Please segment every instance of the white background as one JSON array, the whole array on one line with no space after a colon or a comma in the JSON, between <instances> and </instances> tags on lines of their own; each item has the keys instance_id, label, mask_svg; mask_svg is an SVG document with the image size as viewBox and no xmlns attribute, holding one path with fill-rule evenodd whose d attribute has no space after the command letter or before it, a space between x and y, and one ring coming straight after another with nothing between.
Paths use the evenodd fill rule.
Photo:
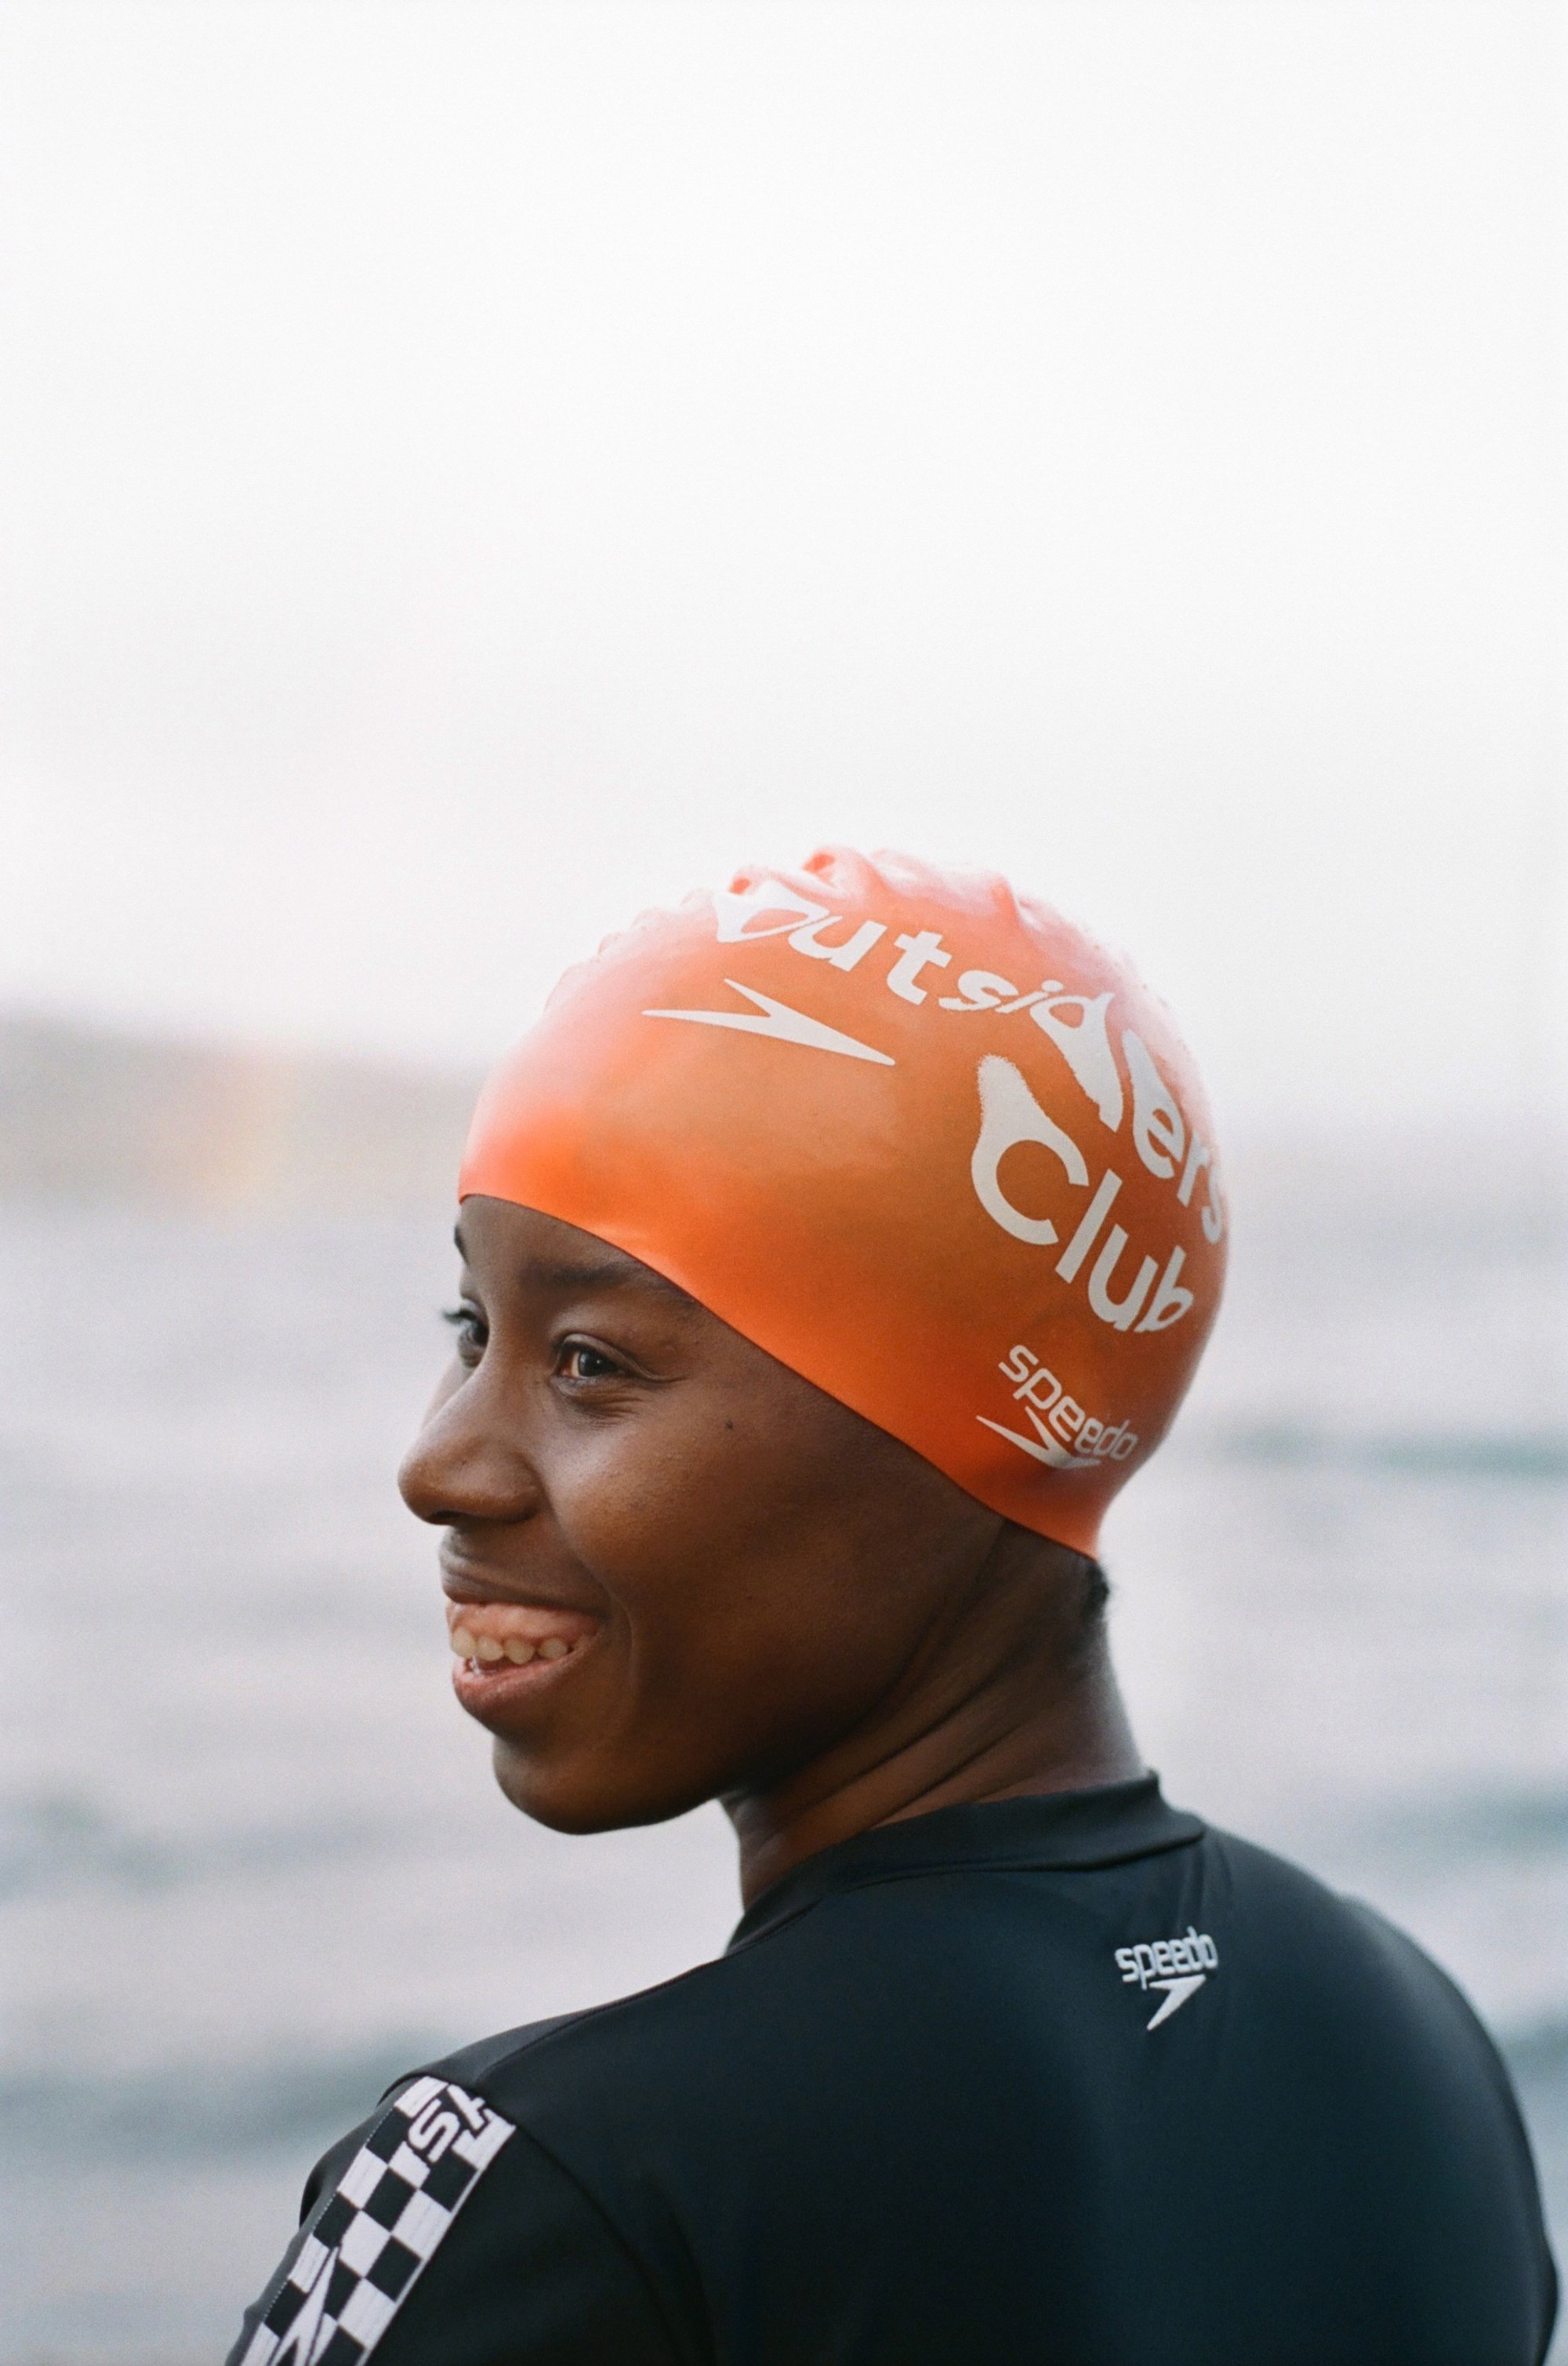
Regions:
<instances>
[{"instance_id":1,"label":"white background","mask_svg":"<svg viewBox=\"0 0 1568 2366\"><path fill-rule=\"evenodd\" d=\"M641 906L834 838L999 867L1124 941L1177 1006L1226 1112L1251 1120L1517 1114L1561 1085L1562 836L1557 709L1561 23L1549 1L963 0L963 6L342 0L43 0L0 13L5 226L3 720L8 848L0 869L0 1002L442 1059L485 1059L530 1020L554 972Z\"/></svg>"}]
</instances>

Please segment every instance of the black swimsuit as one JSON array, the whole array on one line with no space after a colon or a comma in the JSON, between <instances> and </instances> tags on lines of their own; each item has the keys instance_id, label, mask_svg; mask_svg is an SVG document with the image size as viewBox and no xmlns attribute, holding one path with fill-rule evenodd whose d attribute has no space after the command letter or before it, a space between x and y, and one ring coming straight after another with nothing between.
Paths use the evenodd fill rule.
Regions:
<instances>
[{"instance_id":1,"label":"black swimsuit","mask_svg":"<svg viewBox=\"0 0 1568 2366\"><path fill-rule=\"evenodd\" d=\"M230 2354L235 2366L1539 2366L1551 2330L1555 2286L1527 2140L1498 2056L1458 1991L1402 1933L1276 1858L1166 1806L1153 1779L1089 1792L950 1809L866 1834L809 1860L756 1901L721 1959L629 2000L481 2042L412 2079L317 2168L303 2227Z\"/></svg>"}]
</instances>

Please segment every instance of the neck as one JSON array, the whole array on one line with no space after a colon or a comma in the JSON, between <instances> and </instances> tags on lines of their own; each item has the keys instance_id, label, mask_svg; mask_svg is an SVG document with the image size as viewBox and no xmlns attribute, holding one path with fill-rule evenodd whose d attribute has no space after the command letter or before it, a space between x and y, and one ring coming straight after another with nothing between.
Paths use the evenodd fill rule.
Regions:
<instances>
[{"instance_id":1,"label":"neck","mask_svg":"<svg viewBox=\"0 0 1568 2366\"><path fill-rule=\"evenodd\" d=\"M852 1731L776 1782L733 1795L724 1801L739 1840L742 1895L747 1904L798 1863L857 1833L946 1807L1090 1787L1127 1779L1144 1772L1115 1680L1103 1623L1084 1624L1081 1561L1023 1530L1004 1527L969 1597L938 1625L890 1693Z\"/></svg>"}]
</instances>

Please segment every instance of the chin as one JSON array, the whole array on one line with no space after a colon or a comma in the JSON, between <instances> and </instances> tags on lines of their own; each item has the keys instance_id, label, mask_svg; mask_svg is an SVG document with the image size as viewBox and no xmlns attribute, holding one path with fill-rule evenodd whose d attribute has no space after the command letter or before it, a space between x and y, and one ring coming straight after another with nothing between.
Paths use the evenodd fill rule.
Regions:
<instances>
[{"instance_id":1,"label":"chin","mask_svg":"<svg viewBox=\"0 0 1568 2366\"><path fill-rule=\"evenodd\" d=\"M589 1761L556 1766L544 1764L498 1736L494 1742L493 1765L498 1785L509 1802L532 1820L555 1831L581 1836L670 1820L709 1801L723 1788L722 1778L690 1776L683 1783L664 1774Z\"/></svg>"}]
</instances>

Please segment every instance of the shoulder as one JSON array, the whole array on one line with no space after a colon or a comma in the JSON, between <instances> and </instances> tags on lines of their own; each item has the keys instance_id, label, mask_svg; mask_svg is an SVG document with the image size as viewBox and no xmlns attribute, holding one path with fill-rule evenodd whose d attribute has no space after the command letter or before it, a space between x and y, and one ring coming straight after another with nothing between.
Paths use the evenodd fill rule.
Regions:
<instances>
[{"instance_id":1,"label":"shoulder","mask_svg":"<svg viewBox=\"0 0 1568 2366\"><path fill-rule=\"evenodd\" d=\"M1486 2117L1518 2123L1511 2084L1496 2047L1462 1989L1412 1938L1364 1900L1343 1895L1288 1859L1223 1831L1211 1831L1205 1839L1216 1932L1226 1953L1232 2001L1241 2009L1242 2022L1283 2035L1305 2067L1315 2060L1363 2065L1372 2091L1384 2095L1403 2083L1439 2110L1462 2099Z\"/></svg>"},{"instance_id":2,"label":"shoulder","mask_svg":"<svg viewBox=\"0 0 1568 2366\"><path fill-rule=\"evenodd\" d=\"M367 2121L322 2158L307 2189L302 2224L268 2284L246 2316L228 2366L302 2366L306 2359L364 2360L375 2350L380 2366L413 2366L438 2355L446 2366L487 2366L497 2355L526 2354L532 2366L566 2366L587 2355L614 2357L625 2366L670 2366L676 2353L666 2317L642 2268L581 2181L521 2123L442 2067L398 2083Z\"/></svg>"},{"instance_id":3,"label":"shoulder","mask_svg":"<svg viewBox=\"0 0 1568 2366\"><path fill-rule=\"evenodd\" d=\"M1215 1887L1229 1921L1233 1944L1284 1978L1358 1983L1397 1996L1426 2000L1475 2018L1458 1988L1414 1940L1366 1902L1340 1892L1292 1860L1228 1831L1210 1827L1203 1843Z\"/></svg>"},{"instance_id":4,"label":"shoulder","mask_svg":"<svg viewBox=\"0 0 1568 2366\"><path fill-rule=\"evenodd\" d=\"M1216 1827L1208 1827L1201 1849L1205 1887L1215 1915L1223 1918L1235 1955L1253 1970L1292 1984L1360 1985L1394 1996L1444 2000L1470 2012L1455 1985L1415 1942L1366 1902L1339 1892L1305 1867L1264 1846Z\"/></svg>"},{"instance_id":5,"label":"shoulder","mask_svg":"<svg viewBox=\"0 0 1568 2366\"><path fill-rule=\"evenodd\" d=\"M498 2356L526 2355L532 2366L614 2356L618 2366L668 2366L683 2353L678 2327L692 2304L682 2277L685 2243L669 2211L635 2208L636 2165L671 2134L674 2100L694 2103L715 2000L734 1992L734 1973L724 1961L600 2009L504 2031L422 2067L395 2084L370 2117L321 2158L306 2189L302 2223L273 2277L246 2317L228 2366L298 2366L307 2358L377 2356L377 2366L417 2366L438 2355L446 2366L487 2366Z\"/></svg>"},{"instance_id":6,"label":"shoulder","mask_svg":"<svg viewBox=\"0 0 1568 2366\"><path fill-rule=\"evenodd\" d=\"M802 1969L798 1947L774 1944L724 1955L658 1985L578 2012L527 2024L486 2038L426 2065L418 2075L443 2078L485 2095L498 2110L543 2133L557 2106L577 2113L600 2090L622 2127L643 2112L657 2114L701 2090L707 2068L723 2060L728 2077L765 2042L772 2007L782 1990L799 1987Z\"/></svg>"}]
</instances>

